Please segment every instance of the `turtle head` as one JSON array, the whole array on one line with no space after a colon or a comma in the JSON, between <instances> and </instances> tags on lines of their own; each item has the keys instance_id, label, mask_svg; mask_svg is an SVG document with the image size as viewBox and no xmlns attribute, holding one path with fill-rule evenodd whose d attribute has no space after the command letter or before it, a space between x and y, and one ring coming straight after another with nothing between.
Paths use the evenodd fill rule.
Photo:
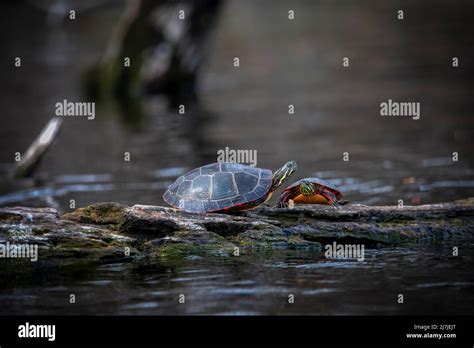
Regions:
<instances>
[{"instance_id":1,"label":"turtle head","mask_svg":"<svg viewBox=\"0 0 474 348\"><path fill-rule=\"evenodd\" d=\"M284 182L296 171L297 167L297 165L295 161L289 161L282 167L276 171L273 175L272 181L272 185L269 192L273 192L275 190Z\"/></svg>"},{"instance_id":2,"label":"turtle head","mask_svg":"<svg viewBox=\"0 0 474 348\"><path fill-rule=\"evenodd\" d=\"M316 192L314 184L309 181L305 180L304 180L300 183L300 187L299 188L302 195L307 196L313 196Z\"/></svg>"}]
</instances>

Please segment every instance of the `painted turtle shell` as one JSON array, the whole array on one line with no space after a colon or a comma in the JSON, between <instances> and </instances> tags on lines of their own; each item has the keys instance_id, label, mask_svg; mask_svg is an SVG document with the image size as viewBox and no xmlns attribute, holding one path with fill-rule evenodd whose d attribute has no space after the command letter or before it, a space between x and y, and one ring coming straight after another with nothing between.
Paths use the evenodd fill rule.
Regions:
<instances>
[{"instance_id":1,"label":"painted turtle shell","mask_svg":"<svg viewBox=\"0 0 474 348\"><path fill-rule=\"evenodd\" d=\"M309 177L300 180L294 183L287 187L284 191L286 191L300 185L302 181L307 181L313 183L322 187L328 190L334 194L336 196L337 200L341 200L342 196L342 193L333 185L322 179L313 177Z\"/></svg>"},{"instance_id":2,"label":"painted turtle shell","mask_svg":"<svg viewBox=\"0 0 474 348\"><path fill-rule=\"evenodd\" d=\"M268 195L271 187L273 174L271 170L258 168L236 163L213 163L195 169L181 176L172 184L168 188L163 196L166 203L176 208L189 212L199 213L246 209L256 206L264 202Z\"/></svg>"}]
</instances>

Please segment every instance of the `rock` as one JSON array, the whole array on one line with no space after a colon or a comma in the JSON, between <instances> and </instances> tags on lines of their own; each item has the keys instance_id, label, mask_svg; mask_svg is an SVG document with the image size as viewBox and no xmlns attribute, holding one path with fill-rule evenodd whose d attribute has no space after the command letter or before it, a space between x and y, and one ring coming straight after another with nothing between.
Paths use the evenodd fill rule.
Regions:
<instances>
[{"instance_id":1,"label":"rock","mask_svg":"<svg viewBox=\"0 0 474 348\"><path fill-rule=\"evenodd\" d=\"M252 250L281 248L286 249L309 249L319 253L324 245L335 241L339 243L361 243L369 247L383 247L389 245L409 245L413 242L431 242L452 239L472 239L474 235L474 198L448 203L405 207L387 206L375 207L353 204L337 209L328 206L314 205L297 205L292 209L281 209L264 207L237 214L195 214L182 212L170 207L135 205L131 207L116 203L100 203L91 205L60 216L55 209L22 207L0 208L0 243L37 245L39 250L38 262L18 259L0 259L2 273L16 271L22 267L28 269L84 263L120 262L150 258L162 259L203 255L228 256Z\"/></svg>"}]
</instances>

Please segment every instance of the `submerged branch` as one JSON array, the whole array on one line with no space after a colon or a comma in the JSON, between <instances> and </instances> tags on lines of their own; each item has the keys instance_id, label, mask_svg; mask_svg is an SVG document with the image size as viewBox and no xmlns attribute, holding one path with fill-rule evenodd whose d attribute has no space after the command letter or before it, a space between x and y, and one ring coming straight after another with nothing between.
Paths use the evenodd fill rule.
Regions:
<instances>
[{"instance_id":1,"label":"submerged branch","mask_svg":"<svg viewBox=\"0 0 474 348\"><path fill-rule=\"evenodd\" d=\"M42 130L38 136L25 153L23 157L16 167L15 172L15 177L28 177L32 175L43 157L54 142L60 131L63 120L58 117L53 117Z\"/></svg>"}]
</instances>

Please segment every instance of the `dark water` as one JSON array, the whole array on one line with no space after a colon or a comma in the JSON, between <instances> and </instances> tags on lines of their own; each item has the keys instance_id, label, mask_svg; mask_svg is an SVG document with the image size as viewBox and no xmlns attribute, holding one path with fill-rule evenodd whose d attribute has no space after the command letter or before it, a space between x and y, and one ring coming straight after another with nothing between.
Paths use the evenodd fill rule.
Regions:
<instances>
[{"instance_id":1,"label":"dark water","mask_svg":"<svg viewBox=\"0 0 474 348\"><path fill-rule=\"evenodd\" d=\"M469 33L474 5L470 1L438 2L298 1L292 2L266 1L229 1L223 10L201 78L201 107L180 115L161 98L144 100L142 116L108 103L98 104L95 119L66 118L60 137L45 157L34 180L11 180L15 152L23 152L54 113L54 104L65 99L72 101L82 100L81 80L86 67L99 59L121 10L119 3L88 6L93 2L77 2L78 18L73 23L46 10L54 2L32 2L2 5L0 28L2 52L0 60L4 68L1 90L2 111L0 133L0 205L52 206L68 212L71 198L79 206L102 201L115 201L127 204L164 204L160 196L175 177L196 166L216 161L217 151L225 148L258 150L258 166L275 169L290 159L299 163L295 179L314 175L336 183L350 201L368 204L396 204L400 198L407 204L437 203L474 196L472 85L474 35ZM67 272L33 280L21 279L13 286L3 286L0 299L2 311L18 313L196 313L302 313L306 314L391 313L467 313L472 307L472 246L462 243L465 253L461 258L448 258L449 249L441 247L369 251L375 257L363 263L332 262L310 253L288 253L254 254L236 259L197 259L170 266L109 265L76 273ZM421 119L380 117L379 104L387 99L421 102ZM81 300L72 308L63 304L72 288ZM393 298L402 289L411 298L403 305L397 305ZM183 307L176 304L177 293L186 293L187 303ZM394 14L399 7L405 9L406 19L400 23ZM292 306L284 302L289 291L298 297ZM21 55L23 68L13 68L12 59ZM288 7L295 10L297 20L287 21ZM460 57L460 67L451 67L452 56ZM342 57L350 57L350 68L342 68ZM233 57L240 57L240 68L232 67ZM288 104L295 104L295 115L288 115ZM123 160L124 151L132 154L130 163ZM343 162L343 153L348 151L350 160ZM460 160L451 160L455 151Z\"/></svg>"},{"instance_id":2,"label":"dark water","mask_svg":"<svg viewBox=\"0 0 474 348\"><path fill-rule=\"evenodd\" d=\"M0 289L1 313L44 314L142 314L147 315L204 314L241 315L268 314L340 315L379 314L471 314L474 302L474 276L472 270L474 259L474 244L464 244L460 249L460 256L453 257L451 246L422 246L385 250L366 250L365 262L329 260L320 255L291 251L252 254L233 258L201 258L193 256L176 263L146 265L128 264L107 264L92 270L68 270L57 274L45 273L36 274L33 280L20 279L15 289L3 285ZM76 296L76 304L69 304L70 293ZM404 295L404 304L397 303L399 293ZM288 303L289 295L294 295L294 303ZM180 294L184 295L184 303L179 302Z\"/></svg>"}]
</instances>

